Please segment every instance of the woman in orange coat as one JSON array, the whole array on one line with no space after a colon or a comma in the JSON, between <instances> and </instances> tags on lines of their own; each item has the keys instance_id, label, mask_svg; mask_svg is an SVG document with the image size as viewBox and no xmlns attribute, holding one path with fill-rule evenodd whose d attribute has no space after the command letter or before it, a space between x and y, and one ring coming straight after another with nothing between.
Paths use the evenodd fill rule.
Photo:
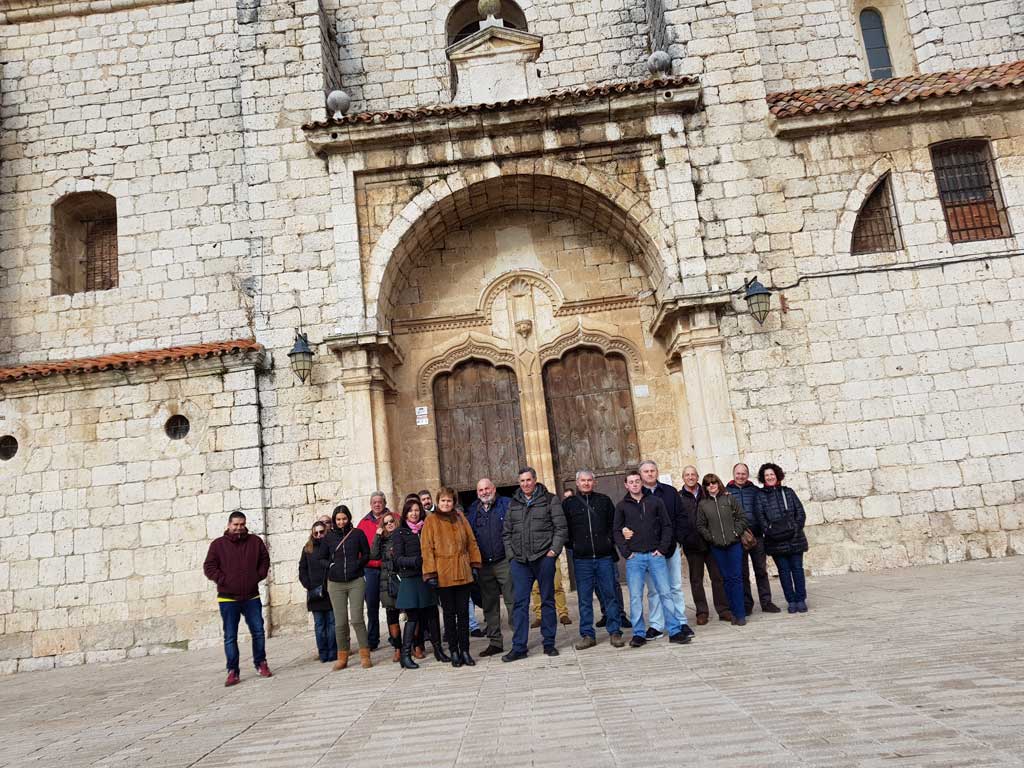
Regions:
<instances>
[{"instance_id":1,"label":"woman in orange coat","mask_svg":"<svg viewBox=\"0 0 1024 768\"><path fill-rule=\"evenodd\" d=\"M424 581L434 586L444 613L444 622L447 630L453 667L476 665L469 651L468 605L471 585L476 578L482 560L475 536L465 516L455 509L456 492L448 487L441 487L435 497L435 513L428 516L422 530L421 539Z\"/></svg>"}]
</instances>

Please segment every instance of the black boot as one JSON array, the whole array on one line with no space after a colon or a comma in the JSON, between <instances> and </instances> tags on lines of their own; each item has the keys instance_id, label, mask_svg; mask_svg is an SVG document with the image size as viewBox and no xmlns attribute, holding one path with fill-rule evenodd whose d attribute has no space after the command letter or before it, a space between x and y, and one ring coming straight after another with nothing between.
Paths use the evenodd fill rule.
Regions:
<instances>
[{"instance_id":1,"label":"black boot","mask_svg":"<svg viewBox=\"0 0 1024 768\"><path fill-rule=\"evenodd\" d=\"M451 651L451 665L456 668L463 666L463 660L461 651L454 647Z\"/></svg>"},{"instance_id":2,"label":"black boot","mask_svg":"<svg viewBox=\"0 0 1024 768\"><path fill-rule=\"evenodd\" d=\"M464 665L472 667L476 665L476 661L472 658L467 646L467 650L461 652L462 662L463 660Z\"/></svg>"},{"instance_id":3,"label":"black boot","mask_svg":"<svg viewBox=\"0 0 1024 768\"><path fill-rule=\"evenodd\" d=\"M418 669L419 665L412 659L412 651L414 639L416 623L415 621L407 621L404 630L401 649L400 660L402 668L407 669Z\"/></svg>"},{"instance_id":4,"label":"black boot","mask_svg":"<svg viewBox=\"0 0 1024 768\"><path fill-rule=\"evenodd\" d=\"M447 663L452 661L451 657L446 654L440 640L440 629L438 623L438 618L436 612L427 609L427 632L432 646L435 659L440 662Z\"/></svg>"}]
</instances>

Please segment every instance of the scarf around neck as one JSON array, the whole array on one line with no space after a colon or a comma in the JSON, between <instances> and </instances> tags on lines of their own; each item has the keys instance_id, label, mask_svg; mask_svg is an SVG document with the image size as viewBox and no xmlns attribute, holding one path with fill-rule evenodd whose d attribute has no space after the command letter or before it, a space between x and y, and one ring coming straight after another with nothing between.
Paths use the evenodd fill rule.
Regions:
<instances>
[{"instance_id":1,"label":"scarf around neck","mask_svg":"<svg viewBox=\"0 0 1024 768\"><path fill-rule=\"evenodd\" d=\"M421 520L414 523L406 520L406 524L413 533L418 535L424 524L426 520Z\"/></svg>"}]
</instances>

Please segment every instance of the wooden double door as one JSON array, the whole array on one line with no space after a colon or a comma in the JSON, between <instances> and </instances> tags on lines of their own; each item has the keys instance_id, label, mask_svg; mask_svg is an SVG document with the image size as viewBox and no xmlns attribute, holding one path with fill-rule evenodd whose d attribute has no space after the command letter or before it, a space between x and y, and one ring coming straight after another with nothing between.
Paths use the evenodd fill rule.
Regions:
<instances>
[{"instance_id":1,"label":"wooden double door","mask_svg":"<svg viewBox=\"0 0 1024 768\"><path fill-rule=\"evenodd\" d=\"M640 454L626 361L622 357L580 347L545 365L542 372L545 403L557 491L573 488L576 470L585 468L595 472L596 489L617 500L624 493L622 481L625 471L638 465ZM456 488L464 502L474 497L477 479L490 476L503 493L512 493L517 486L518 470L527 463L523 434L519 386L514 371L474 359L435 379L433 389L441 481Z\"/></svg>"}]
</instances>

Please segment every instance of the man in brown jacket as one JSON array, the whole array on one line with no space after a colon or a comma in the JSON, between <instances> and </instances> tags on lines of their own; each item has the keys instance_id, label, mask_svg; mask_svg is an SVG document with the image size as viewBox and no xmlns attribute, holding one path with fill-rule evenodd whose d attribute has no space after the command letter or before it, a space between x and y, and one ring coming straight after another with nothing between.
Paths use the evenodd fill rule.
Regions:
<instances>
[{"instance_id":1,"label":"man in brown jacket","mask_svg":"<svg viewBox=\"0 0 1024 768\"><path fill-rule=\"evenodd\" d=\"M264 627L258 583L267 577L270 564L269 554L262 538L247 532L245 515L239 511L231 513L225 534L211 542L204 564L204 575L217 585L218 599L223 626L228 675L224 686L234 686L240 681L239 652L237 638L240 619L244 617L252 639L253 662L260 676L265 677L273 676L266 661Z\"/></svg>"}]
</instances>

